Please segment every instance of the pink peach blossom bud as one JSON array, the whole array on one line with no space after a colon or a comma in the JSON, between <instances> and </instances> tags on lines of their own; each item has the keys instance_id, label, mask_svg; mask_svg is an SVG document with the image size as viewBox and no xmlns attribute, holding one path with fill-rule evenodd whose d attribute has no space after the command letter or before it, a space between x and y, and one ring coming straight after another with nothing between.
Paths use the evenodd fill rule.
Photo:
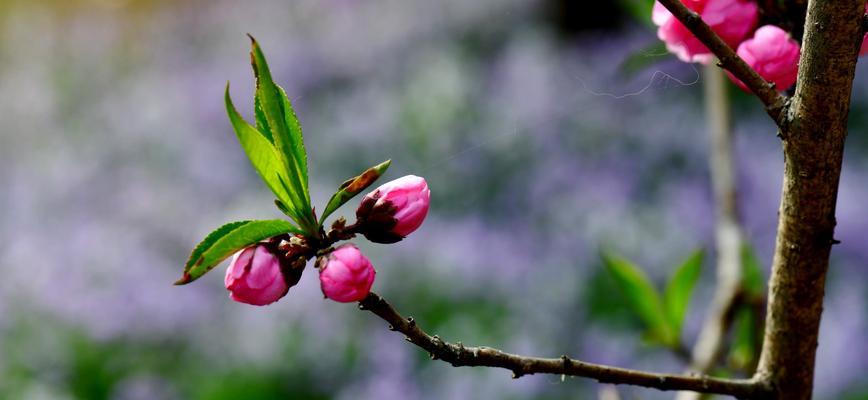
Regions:
<instances>
[{"instance_id":1,"label":"pink peach blossom bud","mask_svg":"<svg viewBox=\"0 0 868 400\"><path fill-rule=\"evenodd\" d=\"M703 21L731 47L735 48L752 30L757 24L759 13L758 8L754 1L746 0L681 0L683 4L700 15ZM683 61L707 64L712 60L713 56L709 49L704 45L660 3L655 1L652 13L652 21L659 27L657 33L659 38L665 42L668 51L674 54Z\"/></svg>"},{"instance_id":2,"label":"pink peach blossom bud","mask_svg":"<svg viewBox=\"0 0 868 400\"><path fill-rule=\"evenodd\" d=\"M262 243L245 248L235 254L226 272L224 284L230 292L230 297L236 301L248 304L261 306L270 304L280 299L288 292L289 286L281 272L281 264L277 256Z\"/></svg>"},{"instance_id":3,"label":"pink peach blossom bud","mask_svg":"<svg viewBox=\"0 0 868 400\"><path fill-rule=\"evenodd\" d=\"M326 256L317 259L317 267L320 271L321 288L324 295L328 298L338 302L349 302L360 301L367 296L374 281L376 272L369 260L363 255L355 245L348 243L339 247Z\"/></svg>"},{"instance_id":4,"label":"pink peach blossom bud","mask_svg":"<svg viewBox=\"0 0 868 400\"><path fill-rule=\"evenodd\" d=\"M800 50L799 45L787 32L777 26L765 25L756 31L753 38L745 40L738 48L737 54L761 76L768 81L774 83L779 91L784 91L795 83L797 76ZM731 80L744 90L749 90L743 83L728 72Z\"/></svg>"},{"instance_id":5,"label":"pink peach blossom bud","mask_svg":"<svg viewBox=\"0 0 868 400\"><path fill-rule=\"evenodd\" d=\"M361 233L370 240L377 243L393 243L399 241L417 229L423 222L428 212L430 200L430 191L424 178L412 175L407 175L382 185L364 197L356 213Z\"/></svg>"}]
</instances>

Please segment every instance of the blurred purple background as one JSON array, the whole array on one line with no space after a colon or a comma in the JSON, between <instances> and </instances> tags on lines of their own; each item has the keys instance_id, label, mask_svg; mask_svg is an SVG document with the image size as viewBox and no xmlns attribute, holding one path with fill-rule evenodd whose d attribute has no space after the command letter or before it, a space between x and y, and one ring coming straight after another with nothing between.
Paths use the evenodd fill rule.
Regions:
<instances>
[{"instance_id":1,"label":"blurred purple background","mask_svg":"<svg viewBox=\"0 0 868 400\"><path fill-rule=\"evenodd\" d=\"M288 90L305 129L314 202L321 206L339 183L371 164L393 158L386 180L412 173L426 177L433 193L431 214L421 230L394 246L358 242L380 271L374 289L442 338L542 356L569 354L588 361L677 373L684 367L670 352L642 342L641 326L611 291L600 290L606 278L599 259L600 248L614 249L640 264L658 284L694 248L712 249L713 218L700 71L654 49L658 42L651 26L630 18L615 2L588 11L566 1L502 0L466 1L240 1L4 0L0 2L0 363L0 397L14 399L258 399L281 398L366 399L516 399L595 398L600 386L589 380L535 375L511 381L509 371L451 367L431 360L378 319L351 306L323 300L313 270L279 303L262 309L231 302L222 286L222 267L186 288L172 286L195 242L225 221L280 216L236 141L223 109L222 94L227 79L241 113L252 116L252 84L246 31L258 37L277 81ZM834 249L819 349L815 394L821 399L868 398L864 372L868 367L866 261L868 177L868 67L860 63L837 214L839 246ZM750 239L767 271L773 247L782 171L780 144L758 102L732 86L741 208ZM708 261L689 311L684 340L692 344L711 296L714 270ZM623 398L664 399L672 393L619 387ZM636 57L650 65L636 72L622 66ZM337 213L351 216L355 201Z\"/></svg>"}]
</instances>

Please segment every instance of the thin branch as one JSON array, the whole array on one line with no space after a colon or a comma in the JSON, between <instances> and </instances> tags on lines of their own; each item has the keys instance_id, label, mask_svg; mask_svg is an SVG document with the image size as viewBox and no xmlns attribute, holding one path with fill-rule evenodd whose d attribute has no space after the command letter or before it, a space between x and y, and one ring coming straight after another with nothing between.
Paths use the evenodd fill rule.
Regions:
<instances>
[{"instance_id":1,"label":"thin branch","mask_svg":"<svg viewBox=\"0 0 868 400\"><path fill-rule=\"evenodd\" d=\"M765 398L771 393L769 387L761 381L750 379L727 379L698 375L661 374L583 362L564 356L557 358L547 358L529 357L512 354L488 347L471 347L445 341L437 336L431 336L419 327L413 318L404 318L386 301L374 293L370 294L358 304L360 309L372 312L390 324L389 329L405 334L407 341L427 351L433 359L443 360L454 366L477 366L501 368L511 370L514 378L539 373L585 377L594 379L602 383L635 385L663 390L686 390L735 396L739 398Z\"/></svg>"},{"instance_id":2,"label":"thin branch","mask_svg":"<svg viewBox=\"0 0 868 400\"><path fill-rule=\"evenodd\" d=\"M726 69L743 82L764 103L766 111L771 118L780 126L785 122L783 111L786 105L787 98L781 94L775 89L775 85L765 80L731 49L708 25L704 23L699 15L682 4L680 0L657 0L668 10L701 42L719 59L719 66Z\"/></svg>"}]
</instances>

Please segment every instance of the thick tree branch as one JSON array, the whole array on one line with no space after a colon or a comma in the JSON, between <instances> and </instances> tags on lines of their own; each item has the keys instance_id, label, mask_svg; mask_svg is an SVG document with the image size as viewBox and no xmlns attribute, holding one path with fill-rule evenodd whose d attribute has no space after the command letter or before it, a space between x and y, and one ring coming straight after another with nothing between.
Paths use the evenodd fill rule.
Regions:
<instances>
[{"instance_id":1,"label":"thick tree branch","mask_svg":"<svg viewBox=\"0 0 868 400\"><path fill-rule=\"evenodd\" d=\"M769 286L768 309L763 347L756 377L769 380L776 389L776 399L797 400L811 399L818 334L823 304L825 279L831 247L834 243L835 211L855 67L861 41L865 0L809 0L796 91L788 110L787 123L781 127L785 167L776 243Z\"/></svg>"},{"instance_id":2,"label":"thick tree branch","mask_svg":"<svg viewBox=\"0 0 868 400\"><path fill-rule=\"evenodd\" d=\"M427 351L433 359L440 359L454 366L478 366L502 368L512 371L514 379L524 375L541 373L585 377L597 380L602 383L635 385L663 390L685 390L734 396L740 398L765 398L771 393L763 381L750 379L727 379L698 375L659 374L583 362L564 356L557 358L547 358L529 357L512 354L488 347L469 347L462 344L446 342L437 336L431 336L420 328L412 318L404 318L386 301L374 293L370 294L358 304L360 309L372 312L390 324L390 329L404 334L409 342Z\"/></svg>"},{"instance_id":3,"label":"thick tree branch","mask_svg":"<svg viewBox=\"0 0 868 400\"><path fill-rule=\"evenodd\" d=\"M708 25L704 23L699 15L682 4L680 0L657 0L668 10L719 59L719 66L726 69L743 82L764 103L767 114L779 125L783 125L787 98L779 93L773 84L764 79L738 56Z\"/></svg>"}]
</instances>

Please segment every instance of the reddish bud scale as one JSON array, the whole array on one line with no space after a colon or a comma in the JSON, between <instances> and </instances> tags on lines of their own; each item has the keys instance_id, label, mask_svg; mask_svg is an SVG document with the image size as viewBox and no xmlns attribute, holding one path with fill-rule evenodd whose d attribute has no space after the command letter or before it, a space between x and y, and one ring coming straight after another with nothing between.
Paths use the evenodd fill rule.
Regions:
<instances>
[{"instance_id":1,"label":"reddish bud scale","mask_svg":"<svg viewBox=\"0 0 868 400\"><path fill-rule=\"evenodd\" d=\"M356 213L361 233L370 240L377 243L396 243L417 229L423 222L428 212L430 200L430 191L424 178L409 175L386 183L366 195L363 199Z\"/></svg>"}]
</instances>

